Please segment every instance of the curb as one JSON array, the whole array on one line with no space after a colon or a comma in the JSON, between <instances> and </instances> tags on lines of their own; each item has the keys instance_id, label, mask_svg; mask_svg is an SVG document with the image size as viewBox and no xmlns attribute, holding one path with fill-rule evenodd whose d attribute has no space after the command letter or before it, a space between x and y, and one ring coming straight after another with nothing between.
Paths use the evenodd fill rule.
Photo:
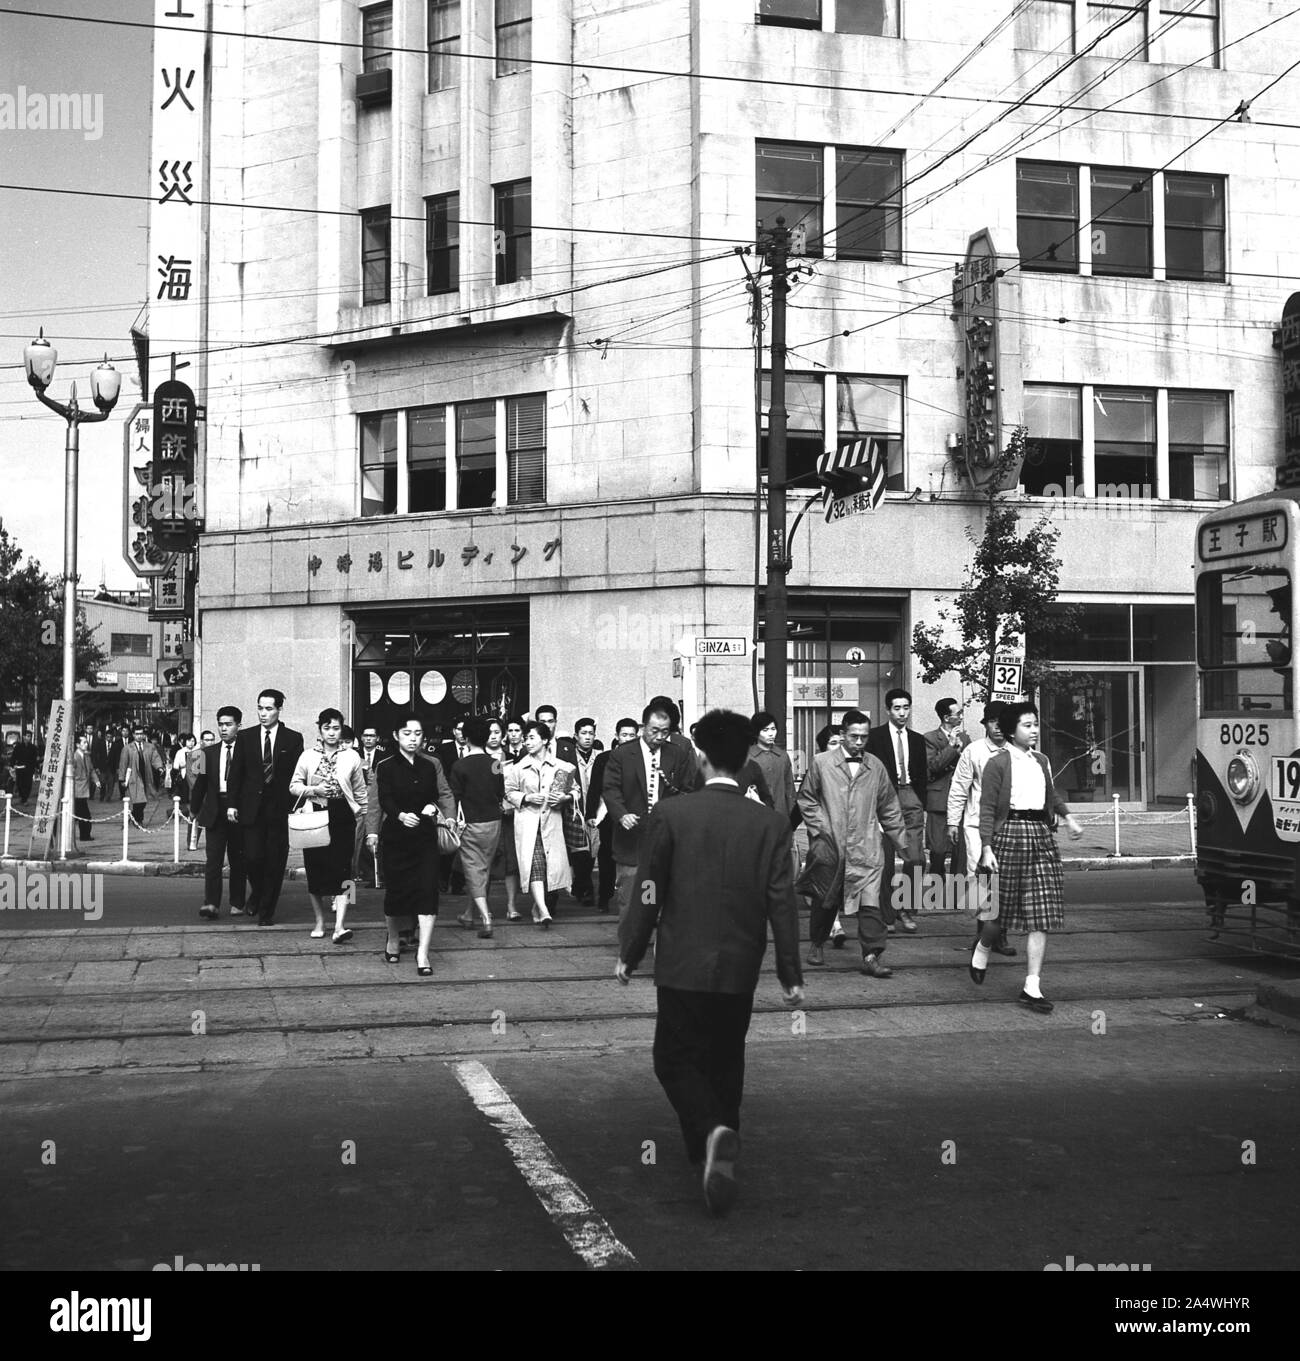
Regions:
<instances>
[{"instance_id":1,"label":"curb","mask_svg":"<svg viewBox=\"0 0 1300 1361\"><path fill-rule=\"evenodd\" d=\"M1096 872L1117 870L1156 869L1191 867L1195 866L1195 857L1190 854L1142 856L1111 855L1093 858L1063 858L1063 867L1067 870L1086 872Z\"/></svg>"},{"instance_id":2,"label":"curb","mask_svg":"<svg viewBox=\"0 0 1300 1361\"><path fill-rule=\"evenodd\" d=\"M23 867L30 871L67 874L76 873L94 873L120 876L151 877L204 878L205 866L202 862L157 862L74 860L35 861L4 857L0 862L0 870L11 870ZM305 868L298 867L286 871L285 881L305 880Z\"/></svg>"}]
</instances>

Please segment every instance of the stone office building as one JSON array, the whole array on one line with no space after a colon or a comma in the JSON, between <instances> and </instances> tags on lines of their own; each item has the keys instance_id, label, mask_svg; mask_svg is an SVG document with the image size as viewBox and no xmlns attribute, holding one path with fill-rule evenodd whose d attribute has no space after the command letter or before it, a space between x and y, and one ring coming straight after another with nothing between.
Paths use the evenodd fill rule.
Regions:
<instances>
[{"instance_id":1,"label":"stone office building","mask_svg":"<svg viewBox=\"0 0 1300 1361\"><path fill-rule=\"evenodd\" d=\"M1284 85L1230 117L1300 54L1268 0L1170 0L1149 5L1040 0L1013 9L919 0L397 0L213 0L204 183L209 199L199 396L207 405L199 600L200 720L272 683L290 695L289 722L307 724L326 703L381 724L412 703L435 726L471 710L507 712L555 702L563 723L593 713L603 736L651 693L680 693L673 652L682 635L759 636L766 354L754 345L755 222L788 221L802 253L789 311L790 523L805 503L817 455L869 436L887 460L888 490L878 510L829 523L814 503L792 536L789 732L801 760L829 715L857 703L879 717L886 688L911 685L919 730L933 726L933 700L958 688L918 684L908 639L961 581L982 507L962 468L968 418L963 331L954 318L953 269L982 230L998 255L997 374L1002 439L1026 425L1025 508L1060 520L1063 599L1084 604L1084 631L1059 653L1045 703L1045 741L1072 800L1182 801L1190 787L1193 697L1191 567L1194 522L1211 505L1271 488L1280 444L1280 377L1271 335L1296 272L1294 123ZM721 704L749 710L761 673L751 652L686 667L687 710Z\"/></svg>"}]
</instances>

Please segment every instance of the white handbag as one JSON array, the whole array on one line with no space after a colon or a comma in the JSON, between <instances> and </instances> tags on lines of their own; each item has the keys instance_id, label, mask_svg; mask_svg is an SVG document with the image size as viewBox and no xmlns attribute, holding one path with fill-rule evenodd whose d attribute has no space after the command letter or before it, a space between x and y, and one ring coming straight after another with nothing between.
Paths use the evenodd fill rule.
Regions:
<instances>
[{"instance_id":1,"label":"white handbag","mask_svg":"<svg viewBox=\"0 0 1300 1361\"><path fill-rule=\"evenodd\" d=\"M302 807L305 795L288 815L288 835L290 848L298 850L328 846L330 838L328 808Z\"/></svg>"}]
</instances>

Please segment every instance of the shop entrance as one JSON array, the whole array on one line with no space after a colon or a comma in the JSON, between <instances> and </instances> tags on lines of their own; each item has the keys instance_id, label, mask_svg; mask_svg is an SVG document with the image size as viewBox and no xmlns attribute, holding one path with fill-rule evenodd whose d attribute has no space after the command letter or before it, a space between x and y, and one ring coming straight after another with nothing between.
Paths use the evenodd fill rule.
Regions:
<instances>
[{"instance_id":1,"label":"shop entrance","mask_svg":"<svg viewBox=\"0 0 1300 1361\"><path fill-rule=\"evenodd\" d=\"M467 602L392 611L367 611L353 616L353 714L356 730L372 724L385 736L399 716L412 710L420 716L428 738L445 739L458 719L475 714L503 718L523 712L528 706L529 613L527 600L495 600L491 602Z\"/></svg>"}]
</instances>

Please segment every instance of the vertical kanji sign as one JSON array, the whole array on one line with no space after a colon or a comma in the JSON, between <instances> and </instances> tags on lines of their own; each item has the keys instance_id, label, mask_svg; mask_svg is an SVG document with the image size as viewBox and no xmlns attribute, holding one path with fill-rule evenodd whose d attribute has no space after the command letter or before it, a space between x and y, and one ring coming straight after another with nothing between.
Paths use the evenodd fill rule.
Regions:
<instances>
[{"instance_id":1,"label":"vertical kanji sign","mask_svg":"<svg viewBox=\"0 0 1300 1361\"><path fill-rule=\"evenodd\" d=\"M204 270L207 96L209 0L155 0L152 96L151 199L149 226L149 323L152 389L170 376L170 355L192 362L197 370L186 375L202 399L202 366L195 362L201 343Z\"/></svg>"}]
</instances>

